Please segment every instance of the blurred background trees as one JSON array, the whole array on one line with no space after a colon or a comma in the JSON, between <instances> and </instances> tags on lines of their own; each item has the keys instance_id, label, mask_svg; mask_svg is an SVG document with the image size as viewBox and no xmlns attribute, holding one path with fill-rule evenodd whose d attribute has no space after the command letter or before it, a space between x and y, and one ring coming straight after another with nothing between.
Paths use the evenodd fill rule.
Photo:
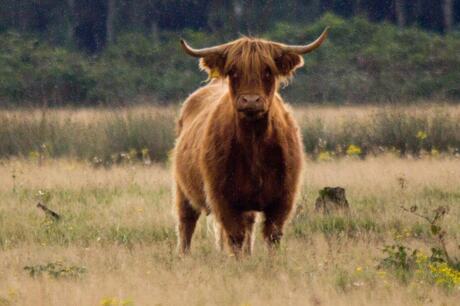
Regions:
<instances>
[{"instance_id":1,"label":"blurred background trees","mask_svg":"<svg viewBox=\"0 0 460 306\"><path fill-rule=\"evenodd\" d=\"M100 52L120 34L127 31L135 31L148 34L163 30L177 31L187 29L215 32L225 34L229 32L258 35L264 32L279 21L308 24L315 21L327 11L345 18L356 16L364 17L373 22L385 21L394 23L401 27L418 26L424 29L440 32L449 32L460 20L460 4L453 0L287 0L283 1L265 0L128 0L19 0L0 0L0 31L15 30L20 32L33 33L60 45L75 45L80 49L89 52Z\"/></svg>"},{"instance_id":2,"label":"blurred background trees","mask_svg":"<svg viewBox=\"0 0 460 306\"><path fill-rule=\"evenodd\" d=\"M428 99L436 98L456 100L460 98L459 51L460 0L265 0L78 0L0 0L0 103L49 105L106 103L133 101L142 97L161 102L173 102L182 98L205 78L196 68L196 61L184 56L178 48L178 37L185 37L199 47L237 38L241 34L266 37L289 43L306 42L317 36L326 24L334 26L328 46L306 58L306 68L299 71L295 85L285 90L291 101L351 103Z\"/></svg>"}]
</instances>

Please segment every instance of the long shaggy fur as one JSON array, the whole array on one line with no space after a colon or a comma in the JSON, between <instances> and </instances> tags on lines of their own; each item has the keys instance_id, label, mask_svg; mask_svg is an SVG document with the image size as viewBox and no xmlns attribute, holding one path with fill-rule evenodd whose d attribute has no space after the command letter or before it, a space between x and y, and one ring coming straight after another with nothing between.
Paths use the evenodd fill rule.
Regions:
<instances>
[{"instance_id":1,"label":"long shaggy fur","mask_svg":"<svg viewBox=\"0 0 460 306\"><path fill-rule=\"evenodd\" d=\"M226 45L222 54L215 54L201 59L201 67L209 71L218 70L221 77L196 91L186 100L182 108L177 129L178 136L174 150L173 167L176 189L176 206L178 218L179 247L181 252L185 253L189 251L193 230L201 212L212 213L218 223L216 229L219 240L219 246L227 245L237 256L244 250L250 254L253 237L253 230L256 212L260 212L264 214L263 235L270 248L278 244L283 233L284 226L294 208L296 196L298 192L303 162L303 153L299 129L289 109L277 92L279 82L292 75L293 71L303 63L302 58L294 54L283 54L276 43L246 37ZM249 89L264 93L268 110L258 120L249 120L236 111L235 102L240 90ZM238 71L241 77L238 81L238 87L228 76L232 71ZM265 80L264 74L269 68L273 75L273 80Z\"/></svg>"}]
</instances>

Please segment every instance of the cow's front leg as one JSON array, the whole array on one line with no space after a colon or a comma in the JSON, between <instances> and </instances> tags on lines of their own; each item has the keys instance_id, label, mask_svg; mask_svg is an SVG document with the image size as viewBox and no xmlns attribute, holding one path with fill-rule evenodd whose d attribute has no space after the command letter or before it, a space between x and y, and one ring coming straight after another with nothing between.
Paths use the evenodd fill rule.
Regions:
<instances>
[{"instance_id":1,"label":"cow's front leg","mask_svg":"<svg viewBox=\"0 0 460 306\"><path fill-rule=\"evenodd\" d=\"M279 246L283 233L284 226L289 217L293 207L293 203L285 201L287 202L280 202L268 207L264 212L265 218L263 229L263 236L270 251L272 251Z\"/></svg>"},{"instance_id":2,"label":"cow's front leg","mask_svg":"<svg viewBox=\"0 0 460 306\"><path fill-rule=\"evenodd\" d=\"M246 235L246 227L244 213L236 210L227 208L219 209L218 215L219 221L223 227L225 239L232 253L237 257L241 257L242 250L244 243Z\"/></svg>"},{"instance_id":3,"label":"cow's front leg","mask_svg":"<svg viewBox=\"0 0 460 306\"><path fill-rule=\"evenodd\" d=\"M189 200L185 196L178 186L176 192L176 205L178 220L177 230L178 234L178 250L181 255L188 254L190 251L191 242L192 238L198 219L200 215L200 212L193 208Z\"/></svg>"},{"instance_id":4,"label":"cow's front leg","mask_svg":"<svg viewBox=\"0 0 460 306\"><path fill-rule=\"evenodd\" d=\"M216 232L216 238L217 246L219 250L224 250L224 244L228 245L234 253L235 247L237 247L237 253L241 252L240 248L242 248L242 252L246 255L251 255L253 247L254 239L254 229L256 214L253 212L246 212L241 214L241 217L236 217L242 219L241 227L244 232L244 239L242 243L242 247L238 246L240 243L237 237L237 245L232 247L233 243L229 240L227 232L221 224L217 223ZM240 234L235 235L238 237Z\"/></svg>"}]
</instances>

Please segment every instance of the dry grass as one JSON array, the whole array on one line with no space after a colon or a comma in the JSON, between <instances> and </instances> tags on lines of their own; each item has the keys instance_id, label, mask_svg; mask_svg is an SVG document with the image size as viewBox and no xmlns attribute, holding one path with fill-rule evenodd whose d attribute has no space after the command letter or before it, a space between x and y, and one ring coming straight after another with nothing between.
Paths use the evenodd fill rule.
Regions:
<instances>
[{"instance_id":1,"label":"dry grass","mask_svg":"<svg viewBox=\"0 0 460 306\"><path fill-rule=\"evenodd\" d=\"M175 255L174 219L171 206L169 169L161 165L145 167L139 165L94 169L89 164L67 160L47 160L39 167L36 162L20 160L3 161L0 166L0 297L0 305L123 305L242 305L455 305L460 298L460 288L448 291L423 279L415 278L405 283L390 273L383 274L375 268L383 256L381 247L402 238L406 244L424 248L429 237L420 220L402 212L398 206L416 203L423 211L444 204L452 209L444 222L451 242L458 241L460 209L460 160L455 158L412 160L385 156L364 161L353 159L307 164L304 187L297 214L289 226L281 249L275 257L268 256L258 236L254 256L240 261L215 251L212 235L208 232L204 217L195 235L191 257L180 258ZM340 185L346 187L353 211L345 224L334 224L334 218L315 214L312 208L318 189L327 186ZM22 268L27 265L41 264L56 261L86 267L87 272L77 279L43 277L31 278ZM37 190L49 191L51 198L48 205L63 215L63 220L57 224L49 223L35 206ZM408 186L403 189L398 184L398 178L404 178ZM397 239L402 232L410 234Z\"/></svg>"},{"instance_id":2,"label":"dry grass","mask_svg":"<svg viewBox=\"0 0 460 306\"><path fill-rule=\"evenodd\" d=\"M389 104L381 106L375 105L370 105L366 106L360 105L330 106L313 105L309 106L295 106L295 114L298 120L320 118L327 123L331 123L344 120L348 118L365 119L378 112L383 110L400 111L415 115L431 115L440 110L444 111L455 117L460 116L460 105L437 103L421 103L416 105L411 105L397 104L393 105ZM77 122L90 123L104 119L109 114L137 115L146 114L159 114L174 115L178 113L179 108L176 104L166 107L160 107L145 104L147 105L137 105L130 107L116 107L111 109L105 108L67 108L45 109L46 114L55 116L59 118L70 119ZM19 116L25 119L30 118L40 118L43 114L43 109L37 108L16 108L7 110L0 110L1 113L10 117L15 116Z\"/></svg>"},{"instance_id":3,"label":"dry grass","mask_svg":"<svg viewBox=\"0 0 460 306\"><path fill-rule=\"evenodd\" d=\"M0 110L1 114L7 117L19 117L25 120L36 119L41 119L43 115L64 120L71 120L71 122L77 122L85 124L89 124L106 119L111 116L116 116L120 115L124 117L129 116L138 116L147 114L151 115L174 116L178 113L178 107L173 105L164 107L144 105L144 106L123 107L103 108L105 107L98 108L94 107L82 108L41 108L19 108Z\"/></svg>"},{"instance_id":4,"label":"dry grass","mask_svg":"<svg viewBox=\"0 0 460 306\"><path fill-rule=\"evenodd\" d=\"M174 143L175 131L175 122L178 111L178 107L136 106L138 107L108 109L100 108L76 109L30 109L0 110L0 159L15 156L30 158L52 157L57 158L72 158L97 161L101 164L107 165L120 162L120 156L130 153L132 157L148 156L150 160L165 161ZM305 150L311 157L320 158L321 153L341 157L345 155L350 145L361 147L360 156L375 155L390 151L402 155L439 154L454 155L460 153L460 106L446 105L420 105L416 106L391 106L297 107L293 108L302 132Z\"/></svg>"},{"instance_id":5,"label":"dry grass","mask_svg":"<svg viewBox=\"0 0 460 306\"><path fill-rule=\"evenodd\" d=\"M336 124L352 118L358 121L369 119L375 114L384 111L400 112L415 116L421 116L423 115L432 116L440 111L444 111L455 117L460 116L460 105L445 104L439 103L429 103L425 104L421 103L416 105L404 105L400 104L390 105L392 104L362 106L356 105L334 106L316 106L296 107L295 113L298 120L312 120L319 118L327 124Z\"/></svg>"}]
</instances>

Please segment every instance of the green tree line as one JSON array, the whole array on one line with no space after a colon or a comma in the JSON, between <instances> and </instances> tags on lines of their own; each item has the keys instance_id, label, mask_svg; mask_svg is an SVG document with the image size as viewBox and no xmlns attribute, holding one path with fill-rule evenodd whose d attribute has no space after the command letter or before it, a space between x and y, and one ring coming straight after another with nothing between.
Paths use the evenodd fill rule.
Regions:
<instances>
[{"instance_id":1,"label":"green tree line","mask_svg":"<svg viewBox=\"0 0 460 306\"><path fill-rule=\"evenodd\" d=\"M0 100L3 105L43 105L56 106L68 104L85 105L147 101L170 103L184 98L207 78L197 67L197 61L183 53L179 45L179 38L184 36L193 46L202 47L224 42L219 34L187 29L178 34L173 31L161 31L157 35L131 32L121 35L101 52L95 55L84 54L74 49L54 45L34 36L11 31L0 33ZM401 29L390 23L375 24L360 16L346 19L331 14L327 14L313 24L279 22L260 36L287 43L299 43L308 42L315 38L327 24L332 27L328 41L317 51L305 56L305 66L299 70L291 85L281 91L291 102L346 103L390 102L435 99L459 100L460 96L460 32L454 31L444 35L411 27Z\"/></svg>"},{"instance_id":2,"label":"green tree line","mask_svg":"<svg viewBox=\"0 0 460 306\"><path fill-rule=\"evenodd\" d=\"M210 32L225 38L238 33L258 35L265 32L279 22L301 23L308 24L315 21L327 11L345 18L360 16L374 22L391 22L401 27L418 26L428 30L440 32L449 32L457 27L460 20L460 0L285 0L281 1L269 0L89 0L0 0L0 31L13 30L25 33L33 33L43 39L62 46L73 47L92 53L101 51L126 32L138 32L155 35L164 30L177 31L188 29Z\"/></svg>"}]
</instances>

